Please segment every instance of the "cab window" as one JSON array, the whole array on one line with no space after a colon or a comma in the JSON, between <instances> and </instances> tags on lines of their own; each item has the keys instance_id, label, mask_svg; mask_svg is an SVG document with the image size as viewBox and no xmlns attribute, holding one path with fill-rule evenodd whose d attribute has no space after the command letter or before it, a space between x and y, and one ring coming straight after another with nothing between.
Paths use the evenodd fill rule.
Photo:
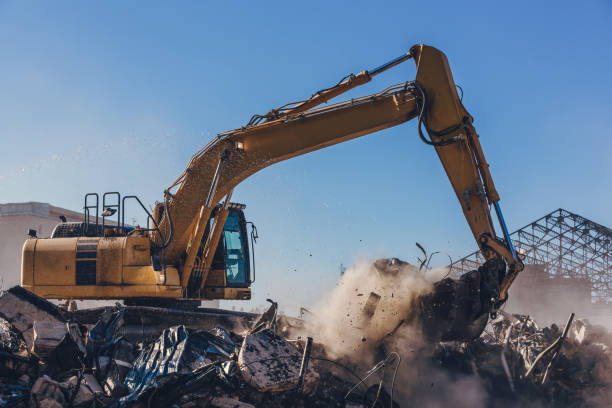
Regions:
<instances>
[{"instance_id":1,"label":"cab window","mask_svg":"<svg viewBox=\"0 0 612 408\"><path fill-rule=\"evenodd\" d=\"M224 252L227 286L243 286L248 284L248 252L247 245L240 220L240 213L237 211L230 211L224 226L222 236Z\"/></svg>"}]
</instances>

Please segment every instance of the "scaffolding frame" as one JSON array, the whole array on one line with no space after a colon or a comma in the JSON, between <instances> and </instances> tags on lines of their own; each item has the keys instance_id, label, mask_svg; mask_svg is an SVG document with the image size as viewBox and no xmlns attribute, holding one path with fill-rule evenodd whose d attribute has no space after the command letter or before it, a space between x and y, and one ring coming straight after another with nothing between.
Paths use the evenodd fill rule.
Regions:
<instances>
[{"instance_id":1,"label":"scaffolding frame","mask_svg":"<svg viewBox=\"0 0 612 408\"><path fill-rule=\"evenodd\" d=\"M526 265L535 264L545 265L546 271L550 278L587 279L591 284L591 298L594 303L612 303L612 258L611 254L612 240L612 230L604 226L569 211L560 208L509 234L516 250L522 252L524 257L523 261ZM485 260L479 250L451 264L453 275L457 276L479 267Z\"/></svg>"}]
</instances>

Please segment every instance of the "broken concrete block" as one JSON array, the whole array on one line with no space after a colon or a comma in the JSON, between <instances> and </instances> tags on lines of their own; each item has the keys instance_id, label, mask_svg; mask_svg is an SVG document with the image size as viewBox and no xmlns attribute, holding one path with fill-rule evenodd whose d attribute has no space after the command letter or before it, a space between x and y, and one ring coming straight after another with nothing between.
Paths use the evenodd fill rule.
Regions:
<instances>
[{"instance_id":1,"label":"broken concrete block","mask_svg":"<svg viewBox=\"0 0 612 408\"><path fill-rule=\"evenodd\" d=\"M70 377L66 383L62 383L61 385L67 385L72 395L78 384L79 388L72 402L72 406L87 406L95 398L96 394L102 394L102 389L95 377L91 374L84 374L80 382L77 376Z\"/></svg>"},{"instance_id":2,"label":"broken concrete block","mask_svg":"<svg viewBox=\"0 0 612 408\"><path fill-rule=\"evenodd\" d=\"M93 392L85 384L81 383L77 392L74 398L73 403L74 406L81 406L90 403L95 397ZM78 380L77 377L72 377L67 381L72 385L73 389L75 388Z\"/></svg>"},{"instance_id":3,"label":"broken concrete block","mask_svg":"<svg viewBox=\"0 0 612 408\"><path fill-rule=\"evenodd\" d=\"M366 303L363 308L362 311L363 316L368 319L371 318L374 314L381 298L381 296L373 292L370 292L370 293L366 302Z\"/></svg>"},{"instance_id":4,"label":"broken concrete block","mask_svg":"<svg viewBox=\"0 0 612 408\"><path fill-rule=\"evenodd\" d=\"M30 404L34 407L63 407L68 405L66 398L65 391L61 384L44 375L44 376L38 378L34 384L30 392L31 398Z\"/></svg>"},{"instance_id":5,"label":"broken concrete block","mask_svg":"<svg viewBox=\"0 0 612 408\"><path fill-rule=\"evenodd\" d=\"M65 407L56 401L48 399L44 399L46 400L41 401L38 406L41 408L62 408Z\"/></svg>"},{"instance_id":6,"label":"broken concrete block","mask_svg":"<svg viewBox=\"0 0 612 408\"><path fill-rule=\"evenodd\" d=\"M91 374L84 374L79 381L79 376L73 376L64 382L58 382L45 375L38 378L31 389L31 397L30 404L34 407L61 407L70 406L77 407L90 406L96 395L102 394L102 390L95 377ZM79 388L76 390L77 384Z\"/></svg>"},{"instance_id":7,"label":"broken concrete block","mask_svg":"<svg viewBox=\"0 0 612 408\"><path fill-rule=\"evenodd\" d=\"M36 321L33 326L34 337L32 351L36 355L45 362L47 374L54 376L59 373L65 371L75 368L80 368L85 358L86 349L79 329L76 324L61 323L44 321L40 322Z\"/></svg>"},{"instance_id":8,"label":"broken concrete block","mask_svg":"<svg viewBox=\"0 0 612 408\"><path fill-rule=\"evenodd\" d=\"M244 402L242 402L237 399L225 397L216 397L211 400L210 405L216 408L255 408L255 406Z\"/></svg>"},{"instance_id":9,"label":"broken concrete block","mask_svg":"<svg viewBox=\"0 0 612 408\"><path fill-rule=\"evenodd\" d=\"M253 387L263 392L275 392L295 389L297 386L302 355L293 345L270 330L268 329L245 336L238 358L238 364L244 380ZM319 379L318 373L309 365L305 372L303 392L310 395L316 391Z\"/></svg>"},{"instance_id":10,"label":"broken concrete block","mask_svg":"<svg viewBox=\"0 0 612 408\"><path fill-rule=\"evenodd\" d=\"M51 352L56 349L68 333L67 325L64 323L48 321L36 321L33 325L33 343L32 352L41 358L46 358L49 354Z\"/></svg>"},{"instance_id":11,"label":"broken concrete block","mask_svg":"<svg viewBox=\"0 0 612 408\"><path fill-rule=\"evenodd\" d=\"M7 291L0 294L0 315L16 327L21 333L27 345L28 349L31 349L33 344L33 325L35 321L43 322L41 321L60 323L65 323L66 319L59 308L50 302L26 290L19 286L15 286Z\"/></svg>"}]
</instances>

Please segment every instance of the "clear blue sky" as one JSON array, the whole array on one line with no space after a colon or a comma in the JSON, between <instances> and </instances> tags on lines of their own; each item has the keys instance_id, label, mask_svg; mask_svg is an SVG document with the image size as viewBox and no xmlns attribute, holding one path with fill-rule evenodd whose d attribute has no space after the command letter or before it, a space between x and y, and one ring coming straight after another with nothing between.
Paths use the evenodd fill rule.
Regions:
<instances>
[{"instance_id":1,"label":"clear blue sky","mask_svg":"<svg viewBox=\"0 0 612 408\"><path fill-rule=\"evenodd\" d=\"M431 44L446 52L456 81L465 91L464 104L474 116L511 231L561 206L608 226L612 225L611 159L612 147L612 7L610 1L420 2L176 2L0 2L0 202L43 201L79 211L84 192L117 190L124 194L136 194L151 205L179 174L192 154L218 133L244 125L251 115L311 95L315 90L332 85L347 73L370 69L407 51L415 43ZM414 122L272 166L237 187L234 199L248 204L247 216L258 225L261 237L257 250L257 281L254 285L254 306L265 304L265 297L276 297L289 311L312 302L337 281L340 263L347 265L360 258L398 257L415 262L417 241L430 250L443 250L458 258L476 249L474 242L434 150L419 141ZM414 64L409 62L381 76L351 96L373 92L393 83L414 79Z\"/></svg>"}]
</instances>

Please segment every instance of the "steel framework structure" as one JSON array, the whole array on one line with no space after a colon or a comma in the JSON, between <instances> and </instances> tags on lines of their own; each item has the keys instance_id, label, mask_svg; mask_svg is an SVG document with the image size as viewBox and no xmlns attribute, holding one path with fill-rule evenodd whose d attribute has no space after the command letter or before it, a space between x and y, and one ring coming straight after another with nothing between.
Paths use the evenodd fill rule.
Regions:
<instances>
[{"instance_id":1,"label":"steel framework structure","mask_svg":"<svg viewBox=\"0 0 612 408\"><path fill-rule=\"evenodd\" d=\"M514 232L510 236L517 250L524 253L524 260L525 265L534 264L545 265L546 271L550 277L559 277L571 279L588 279L591 283L591 299L597 303L612 303L612 230L606 227L564 209L558 209ZM477 251L457 261L452 264L452 271L455 276L477 268L485 261L481 254Z\"/></svg>"}]
</instances>

